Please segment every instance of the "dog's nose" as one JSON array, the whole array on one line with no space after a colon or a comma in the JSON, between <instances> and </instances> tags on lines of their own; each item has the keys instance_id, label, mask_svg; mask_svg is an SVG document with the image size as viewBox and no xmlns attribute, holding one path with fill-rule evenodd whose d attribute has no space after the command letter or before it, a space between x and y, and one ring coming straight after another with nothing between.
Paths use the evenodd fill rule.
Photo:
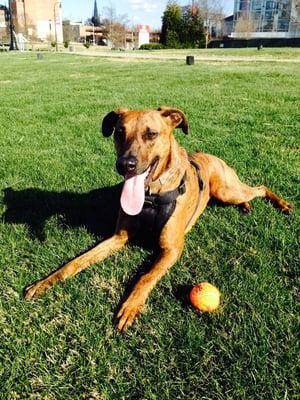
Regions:
<instances>
[{"instance_id":1,"label":"dog's nose","mask_svg":"<svg viewBox=\"0 0 300 400\"><path fill-rule=\"evenodd\" d=\"M127 173L134 173L136 169L137 165L137 161L136 157L132 156L122 156L118 158L116 163L116 167L119 174L124 175Z\"/></svg>"}]
</instances>

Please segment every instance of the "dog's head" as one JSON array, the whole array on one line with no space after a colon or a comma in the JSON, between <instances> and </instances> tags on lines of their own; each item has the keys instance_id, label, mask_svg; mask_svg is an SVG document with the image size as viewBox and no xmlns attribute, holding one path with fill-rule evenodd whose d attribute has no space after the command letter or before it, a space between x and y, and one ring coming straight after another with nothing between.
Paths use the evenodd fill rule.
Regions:
<instances>
[{"instance_id":1,"label":"dog's head","mask_svg":"<svg viewBox=\"0 0 300 400\"><path fill-rule=\"evenodd\" d=\"M161 107L156 110L134 110L120 109L112 111L105 116L102 123L102 133L106 138L114 133L114 139L117 155L117 160L116 164L117 170L121 175L137 175L141 174L150 168L147 180L148 182L159 175L160 166L163 166L170 149L170 136L174 128L180 128L186 135L188 132L188 125L187 118L181 110L165 107Z\"/></svg>"},{"instance_id":2,"label":"dog's head","mask_svg":"<svg viewBox=\"0 0 300 400\"><path fill-rule=\"evenodd\" d=\"M139 194L152 180L156 180L165 169L170 157L171 137L174 128L180 128L186 135L188 132L188 124L187 119L182 111L174 108L161 107L156 110L136 110L120 109L112 111L105 116L102 123L102 133L106 138L114 133L114 139L117 156L116 164L117 172L126 178L124 188L133 191L138 187ZM133 196L138 198L138 192L136 191ZM139 201L139 208L141 205L142 198ZM131 214L127 208L126 213Z\"/></svg>"}]
</instances>

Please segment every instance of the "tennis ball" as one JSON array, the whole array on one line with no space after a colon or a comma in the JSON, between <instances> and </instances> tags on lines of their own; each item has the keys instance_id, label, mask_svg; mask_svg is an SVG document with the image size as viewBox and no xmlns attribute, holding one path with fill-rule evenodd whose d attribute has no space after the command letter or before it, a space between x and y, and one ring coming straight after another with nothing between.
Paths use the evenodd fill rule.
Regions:
<instances>
[{"instance_id":1,"label":"tennis ball","mask_svg":"<svg viewBox=\"0 0 300 400\"><path fill-rule=\"evenodd\" d=\"M201 283L196 285L191 289L190 294L190 301L193 306L198 310L202 312L209 312L213 311L217 309L220 303L220 293L218 289L210 283L206 282Z\"/></svg>"}]
</instances>

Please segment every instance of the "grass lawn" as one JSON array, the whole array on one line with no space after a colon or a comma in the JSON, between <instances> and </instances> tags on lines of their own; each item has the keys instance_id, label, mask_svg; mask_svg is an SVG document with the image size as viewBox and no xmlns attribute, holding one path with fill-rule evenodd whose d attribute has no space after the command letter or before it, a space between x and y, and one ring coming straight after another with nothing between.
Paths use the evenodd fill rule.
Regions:
<instances>
[{"instance_id":1,"label":"grass lawn","mask_svg":"<svg viewBox=\"0 0 300 400\"><path fill-rule=\"evenodd\" d=\"M92 46L87 49L81 44L71 44L72 48L77 52L88 54L95 54L99 53L102 54L107 53L107 54L123 56L128 55L140 56L145 55L161 56L165 57L168 56L172 57L175 56L184 58L188 55L194 55L196 59L203 57L210 58L208 57L233 58L248 57L260 59L269 58L276 60L277 59L281 59L300 60L300 48L291 48L287 47L275 48L263 48L262 50L258 51L256 47L248 48L232 48L192 49L180 49L148 50L135 50L117 51L114 49L108 48L104 46ZM69 53L69 49L61 47L60 50ZM40 50L47 50L46 45L44 48L40 48Z\"/></svg>"},{"instance_id":2,"label":"grass lawn","mask_svg":"<svg viewBox=\"0 0 300 400\"><path fill-rule=\"evenodd\" d=\"M286 217L262 200L253 200L253 212L245 216L235 207L210 206L187 237L184 255L153 291L142 316L126 334L117 334L113 324L114 315L134 276L146 268L151 251L132 244L112 257L48 291L43 297L33 302L24 302L22 291L24 287L90 247L113 230L114 205L120 179L114 169L114 152L112 140L103 138L99 133L100 121L106 113L117 107L145 108L169 105L183 109L190 120L190 135L175 132L178 139L189 151L201 150L221 157L236 169L243 180L252 185L265 184L299 208L299 108L300 78L299 65L292 63L198 63L189 67L180 61L115 60L71 55L44 54L44 60L37 60L35 53L0 55L0 89L1 95L0 138L1 142L0 165L0 399L33 399L164 400L171 399L206 400L299 399L299 212ZM199 315L186 302L187 287L204 279L214 284L222 291L222 305L216 313Z\"/></svg>"}]
</instances>

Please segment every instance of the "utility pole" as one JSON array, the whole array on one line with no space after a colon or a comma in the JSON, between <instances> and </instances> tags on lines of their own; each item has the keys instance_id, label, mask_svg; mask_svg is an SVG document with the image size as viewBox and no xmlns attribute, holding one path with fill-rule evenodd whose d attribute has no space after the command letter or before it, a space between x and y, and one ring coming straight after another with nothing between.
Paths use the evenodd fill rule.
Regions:
<instances>
[{"instance_id":1,"label":"utility pole","mask_svg":"<svg viewBox=\"0 0 300 400\"><path fill-rule=\"evenodd\" d=\"M59 8L61 8L61 2L59 1L54 4L54 20L55 36L55 42L56 52L58 52L58 48L57 33L57 18L56 9L56 5L59 5ZM58 15L59 17L60 19L60 15Z\"/></svg>"},{"instance_id":2,"label":"utility pole","mask_svg":"<svg viewBox=\"0 0 300 400\"><path fill-rule=\"evenodd\" d=\"M23 0L23 9L24 21L25 35L28 35L27 24L26 11L25 4L25 0Z\"/></svg>"},{"instance_id":3,"label":"utility pole","mask_svg":"<svg viewBox=\"0 0 300 400\"><path fill-rule=\"evenodd\" d=\"M10 40L10 43L9 50L17 50L16 39L15 41L14 32L14 28L12 16L11 0L9 0L8 5L9 7L7 11L8 11L9 21Z\"/></svg>"}]
</instances>

